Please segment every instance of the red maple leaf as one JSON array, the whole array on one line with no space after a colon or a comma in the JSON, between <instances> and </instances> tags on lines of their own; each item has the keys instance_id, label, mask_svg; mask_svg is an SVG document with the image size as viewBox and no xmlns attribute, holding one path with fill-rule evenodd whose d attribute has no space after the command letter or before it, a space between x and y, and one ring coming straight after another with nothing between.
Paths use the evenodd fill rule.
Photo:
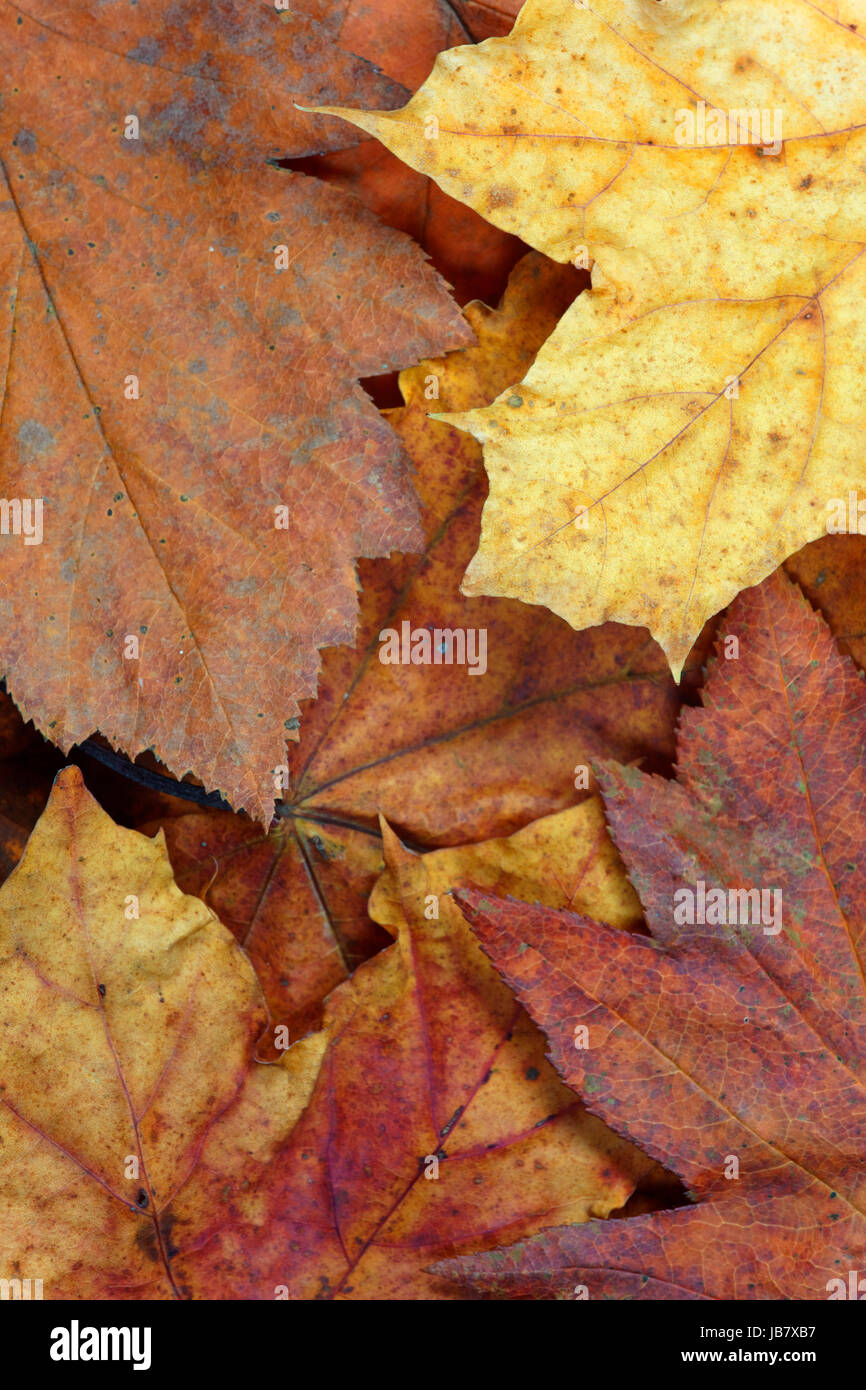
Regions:
<instances>
[{"instance_id":1,"label":"red maple leaf","mask_svg":"<svg viewBox=\"0 0 866 1390\"><path fill-rule=\"evenodd\" d=\"M729 612L700 708L683 711L676 781L611 766L602 775L612 834L644 906L651 937L629 934L571 914L467 891L459 897L485 950L548 1036L553 1063L597 1115L683 1178L695 1206L626 1220L554 1228L507 1250L451 1260L436 1268L488 1292L520 1297L793 1299L857 1297L866 1264L866 1007L862 811L866 786L866 687L854 663L838 654L825 623L779 573L738 598Z\"/></svg>"}]
</instances>

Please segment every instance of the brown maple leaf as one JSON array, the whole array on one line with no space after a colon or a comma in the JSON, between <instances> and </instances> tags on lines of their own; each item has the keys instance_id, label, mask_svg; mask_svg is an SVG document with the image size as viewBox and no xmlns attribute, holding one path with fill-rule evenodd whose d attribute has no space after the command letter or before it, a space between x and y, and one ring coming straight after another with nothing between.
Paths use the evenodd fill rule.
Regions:
<instances>
[{"instance_id":1,"label":"brown maple leaf","mask_svg":"<svg viewBox=\"0 0 866 1390\"><path fill-rule=\"evenodd\" d=\"M473 40L479 42L491 37L501 37L509 33L520 10L522 0L453 0L453 8L470 33Z\"/></svg>"},{"instance_id":2,"label":"brown maple leaf","mask_svg":"<svg viewBox=\"0 0 866 1390\"><path fill-rule=\"evenodd\" d=\"M11 695L44 734L66 749L98 729L131 754L150 747L178 776L188 771L261 819L269 820L286 737L295 734L299 698L315 693L320 646L353 638L356 619L355 558L420 544L417 510L400 446L356 381L472 339L442 283L408 239L381 226L354 198L265 162L342 146L323 121L294 109L333 90L399 101L402 91L361 60L339 53L324 32L260 3L243 5L224 0L188 11L169 0L135 6L0 3L0 443L5 501L20 507L32 534L4 534L0 551L2 662Z\"/></svg>"},{"instance_id":3,"label":"brown maple leaf","mask_svg":"<svg viewBox=\"0 0 866 1390\"><path fill-rule=\"evenodd\" d=\"M449 1263L450 1275L490 1292L515 1296L672 1299L818 1299L847 1297L866 1265L866 876L861 823L866 787L866 704L863 677L835 648L825 625L790 582L778 574L736 600L723 626L701 709L683 711L676 782L610 768L603 781L612 835L642 901L653 939L620 932L586 918L466 892L465 911L486 951L549 1038L551 1060L594 1112L684 1179L696 1206L606 1225L556 1227L513 1248Z\"/></svg>"},{"instance_id":4,"label":"brown maple leaf","mask_svg":"<svg viewBox=\"0 0 866 1390\"><path fill-rule=\"evenodd\" d=\"M242 815L194 808L182 803L174 813L136 824L147 835L162 827L178 887L183 891L202 898L232 932L253 963L271 1014L269 1027L259 1046L258 1057L275 1057L279 1040L295 1040L322 1024L323 1000L361 964L390 942L387 933L370 920L367 910L368 895L383 867L381 838L338 824L325 824L300 814L279 818L268 833Z\"/></svg>"}]
</instances>

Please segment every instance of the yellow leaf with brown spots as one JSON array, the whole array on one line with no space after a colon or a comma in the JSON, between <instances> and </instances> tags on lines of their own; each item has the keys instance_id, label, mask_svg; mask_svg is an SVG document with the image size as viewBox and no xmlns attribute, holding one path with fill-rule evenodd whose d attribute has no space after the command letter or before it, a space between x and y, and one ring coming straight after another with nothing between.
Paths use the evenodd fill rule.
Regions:
<instances>
[{"instance_id":1,"label":"yellow leaf with brown spots","mask_svg":"<svg viewBox=\"0 0 866 1390\"><path fill-rule=\"evenodd\" d=\"M344 114L495 223L557 259L593 263L593 289L568 310L522 383L483 410L443 417L482 439L491 486L478 553L468 568L463 592L503 595L547 606L579 629L614 620L650 627L677 675L705 620L807 543L825 533L833 502L866 485L862 449L866 412L854 372L866 353L866 330L860 308L866 289L866 3L852 0L828 13L806 0L657 3L616 0L529 0L509 37L443 54L425 86L401 111Z\"/></svg>"}]
</instances>

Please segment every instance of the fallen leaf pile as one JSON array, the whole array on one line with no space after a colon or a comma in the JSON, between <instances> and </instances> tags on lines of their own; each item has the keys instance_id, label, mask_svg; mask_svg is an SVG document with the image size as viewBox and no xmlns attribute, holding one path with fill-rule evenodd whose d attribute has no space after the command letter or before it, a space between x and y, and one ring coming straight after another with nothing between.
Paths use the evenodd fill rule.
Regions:
<instances>
[{"instance_id":1,"label":"fallen leaf pile","mask_svg":"<svg viewBox=\"0 0 866 1390\"><path fill-rule=\"evenodd\" d=\"M715 0L336 0L205 0L0 3L0 1043L0 1278L5 1299L34 1281L54 1300L822 1300L854 1297L866 1259L866 685L865 489L866 3Z\"/></svg>"}]
</instances>

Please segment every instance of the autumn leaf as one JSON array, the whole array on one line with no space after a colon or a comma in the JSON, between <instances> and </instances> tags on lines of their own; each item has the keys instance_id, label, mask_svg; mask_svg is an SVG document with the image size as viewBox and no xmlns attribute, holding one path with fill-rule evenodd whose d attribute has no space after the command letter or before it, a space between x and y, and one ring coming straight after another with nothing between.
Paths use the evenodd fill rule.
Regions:
<instances>
[{"instance_id":1,"label":"autumn leaf","mask_svg":"<svg viewBox=\"0 0 866 1390\"><path fill-rule=\"evenodd\" d=\"M494 3L479 3L475 0L412 0L408 6L399 0L303 0L303 14L324 26L331 37L344 49L367 58L389 75L409 86L419 87L433 66L429 58L430 47L435 44L437 50L467 40L477 42L494 34L508 34L520 8L519 0L498 0ZM393 70L397 64L405 70L398 75Z\"/></svg>"},{"instance_id":2,"label":"autumn leaf","mask_svg":"<svg viewBox=\"0 0 866 1390\"><path fill-rule=\"evenodd\" d=\"M389 942L387 934L367 913L367 900L383 865L380 837L366 819L375 799L363 779L359 802L349 799L353 766L349 760L332 786L316 793L318 808L305 817L303 799L289 797L268 833L241 814L201 809L176 797L154 795L120 777L113 778L83 758L89 787L111 815L151 836L161 826L180 890L202 898L232 932L252 961L268 1003L269 1023L256 1055L274 1058L277 1029L285 1027L292 1042L321 1024L325 995ZM485 763L492 768L501 745L500 721L490 720L474 754L477 803L469 779L461 783L460 801L464 832L473 840L487 828L531 819L534 807L549 808L562 800L557 772L567 760L562 742L569 722L581 719L581 702L554 687L534 715L545 725L541 742L530 742L519 729L532 715L532 705L522 714L504 755L518 767L521 754L526 760L520 803L507 812L498 793L485 798L480 779ZM6 699L0 746L0 877L5 878L20 858L28 835L46 803L54 762L33 750L38 738ZM817 541L791 560L787 567L823 611L844 649L862 654L865 628L858 577L864 541L852 536ZM379 802L404 819L411 842L447 844L453 828L448 823L449 803L437 795L436 758L447 755L448 740L419 750L406 749L378 768ZM666 749L647 721L636 722L637 704L631 712L631 750L659 768L666 764ZM421 399L411 417L419 431L407 441L421 460ZM664 705L652 717L666 730L673 716ZM401 561L394 560L369 566L401 575ZM544 901L542 883L524 891L531 901ZM651 715L653 685L639 685ZM363 725L353 730L347 749L364 736ZM592 743L588 756L598 756L605 745ZM452 357L445 369L454 374L459 358ZM593 698L597 703L606 685L597 685ZM496 891L516 892L503 880ZM424 686L413 681L419 700ZM510 306L520 281L515 277ZM458 744L467 737L457 729ZM467 881L479 882L476 870Z\"/></svg>"},{"instance_id":3,"label":"autumn leaf","mask_svg":"<svg viewBox=\"0 0 866 1390\"><path fill-rule=\"evenodd\" d=\"M521 8L521 0L454 0L454 8L474 41L479 42L491 37L504 35L509 32Z\"/></svg>"},{"instance_id":4,"label":"autumn leaf","mask_svg":"<svg viewBox=\"0 0 866 1390\"><path fill-rule=\"evenodd\" d=\"M401 112L340 112L483 214L557 259L593 265L593 290L570 309L523 381L504 392L491 408L447 417L483 440L491 484L479 551L467 570L464 592L506 595L549 607L579 629L610 619L648 626L663 647L676 677L705 620L827 528L829 505L865 483L861 444L866 416L852 372L866 350L860 305L866 286L866 193L861 166L866 127L866 8L857 0L848 24L806 2L719 6L703 0L676 7L602 0L585 5L529 0L511 36L441 56L429 81Z\"/></svg>"},{"instance_id":5,"label":"autumn leaf","mask_svg":"<svg viewBox=\"0 0 866 1390\"><path fill-rule=\"evenodd\" d=\"M200 900L179 893L162 842L116 827L87 793L76 768L62 773L16 871L0 890L0 1140L4 1156L4 1219L0 1227L0 1270L39 1269L46 1298L224 1298L446 1296L453 1290L425 1274L426 1263L458 1249L489 1249L498 1236L531 1234L551 1216L577 1221L622 1206L641 1177L652 1179L656 1166L584 1111L542 1058L543 1039L499 980L450 902L436 921L424 913L425 892L460 862L441 855L430 868L387 836L390 876L376 896L398 940L330 996L323 1031L294 1044L275 1065L260 1065L251 1055L266 1019L255 973L229 933ZM498 881L495 859L505 853L514 885L577 871L560 901L576 900L626 927L640 913L607 840L596 799L487 849L487 875ZM484 874L485 851L472 850L472 868Z\"/></svg>"},{"instance_id":6,"label":"autumn leaf","mask_svg":"<svg viewBox=\"0 0 866 1390\"><path fill-rule=\"evenodd\" d=\"M179 885L207 902L250 954L267 997L273 1028L285 1023L292 1038L319 1019L324 995L389 940L367 914L367 898L383 866L378 811L395 816L410 843L449 842L454 832L440 787L465 767L460 809L476 839L517 825L574 798L574 762L582 748L561 745L585 706L598 724L599 687L611 685L609 722L626 726L632 709L631 732L619 746L632 756L650 734L649 710L664 711L664 730L650 754L658 761L670 747L675 703L665 681L630 668L613 640L599 657L587 647L586 695L565 685L579 668L581 640L552 619L550 637L565 644L562 660L548 673L539 672L547 715L529 697L523 708L488 717L519 676L525 643L511 641L504 619L526 618L515 604L472 605L456 596L461 551L469 551L484 480L479 448L465 435L426 423L425 382L434 370L447 400L488 400L516 362L527 362L575 288L575 276L533 255L515 274L501 311L474 304L467 311L479 337L478 347L421 365L402 379L410 404L390 417L417 470L429 543L424 559L397 557L364 565L361 649L328 651L319 699L305 714L294 777L268 834L244 816L198 809L170 797L133 812L129 822L150 835L161 824ZM488 610L505 609L490 650L492 669L501 673L492 704L487 681L469 681L463 668L400 668L409 690L402 696L390 670L378 661L381 625L428 609L432 584L437 612L447 626L488 620ZM531 717L559 737L544 764L538 746L530 757L536 771L534 787L525 773L520 797L503 816L501 773L491 760L514 763ZM502 719L519 725L502 758ZM394 739L392 755L379 763L385 723ZM406 698L417 708L418 732L406 726ZM452 711L450 739L441 718L446 707ZM622 701L613 693L621 670ZM600 747L587 724L583 737ZM485 779L491 788L486 800L479 789ZM386 718L385 698L394 702Z\"/></svg>"},{"instance_id":7,"label":"autumn leaf","mask_svg":"<svg viewBox=\"0 0 866 1390\"><path fill-rule=\"evenodd\" d=\"M118 1300L801 1299L849 1298L866 1261L866 969L859 817L864 796L862 537L827 535L830 507L860 530L862 404L866 0L827 13L804 0L600 0L413 0L213 0L187 15L171 0L74 0L60 8L0 0L0 909L0 1297L36 1277L46 1300Z\"/></svg>"},{"instance_id":8,"label":"autumn leaf","mask_svg":"<svg viewBox=\"0 0 866 1390\"><path fill-rule=\"evenodd\" d=\"M556 260L569 261L586 251L621 298L635 300L635 313L665 303L674 287L681 299L705 299L708 285L721 297L755 299L766 293L810 293L846 265L862 243L864 211L861 159L866 113L866 43L859 31L866 19L862 0L853 0L839 19L805 0L770 0L757 10L745 0L726 5L723 15L711 0L661 4L654 0L527 0L509 36L441 54L428 81L401 110L376 112L328 108L374 136L490 220Z\"/></svg>"},{"instance_id":9,"label":"autumn leaf","mask_svg":"<svg viewBox=\"0 0 866 1390\"><path fill-rule=\"evenodd\" d=\"M0 1266L5 1274L38 1269L48 1297L170 1298L183 1292L172 1274L174 1212L188 1210L190 1179L201 1163L202 1145L220 1144L219 1172L228 1191L244 1182L249 1166L279 1130L289 1131L308 1095L321 1053L321 1039L308 1039L279 1067L250 1067L250 1051L266 1020L260 990L248 961L206 906L176 888L163 843L116 827L86 792L77 768L64 771L15 871L0 891L0 994L3 1024L0 1051L0 1144L3 1154L3 1220L0 1224Z\"/></svg>"},{"instance_id":10,"label":"autumn leaf","mask_svg":"<svg viewBox=\"0 0 866 1390\"><path fill-rule=\"evenodd\" d=\"M413 0L409 6L399 0L377 0L371 5L368 0L304 0L303 11L305 17L320 24L333 42L346 52L362 56L395 81L408 88L419 87L428 75L436 55L442 48L450 48L470 37L455 8L441 0Z\"/></svg>"},{"instance_id":11,"label":"autumn leaf","mask_svg":"<svg viewBox=\"0 0 866 1390\"><path fill-rule=\"evenodd\" d=\"M278 1040L295 1040L321 1026L323 1000L359 966L388 943L388 935L367 916L367 897L383 866L380 838L349 827L305 819L302 814L279 817L268 833L246 817L226 812L193 809L186 805L175 814L135 823L147 835L161 827L179 888L204 900L234 935L254 966L267 1002L270 1023L256 1054L261 1058L278 1056Z\"/></svg>"},{"instance_id":12,"label":"autumn leaf","mask_svg":"<svg viewBox=\"0 0 866 1390\"><path fill-rule=\"evenodd\" d=\"M477 346L423 363L401 375L407 405L388 416L415 466L427 540L423 556L362 562L361 623L355 650L343 646L325 652L318 700L306 708L278 816L267 834L242 815L197 809L176 799L145 800L140 813L127 793L103 804L147 834L162 824L178 884L206 901L249 952L267 997L273 1028L285 1023L292 1037L319 1022L323 995L387 943L387 936L367 915L367 900L381 869L380 812L394 822L406 844L417 850L499 837L587 796L593 787L591 762L610 754L660 770L669 767L678 699L669 675L645 635L615 627L578 636L557 619L504 600L466 600L457 593L458 578L473 545L485 486L479 448L469 436L427 420L431 380L448 406L489 400L517 363L526 364L575 290L575 274L533 254L515 270L500 310L470 304L466 314L478 338ZM382 630L413 626L485 629L488 667L483 679L471 678L465 665L389 666L380 661Z\"/></svg>"},{"instance_id":13,"label":"autumn leaf","mask_svg":"<svg viewBox=\"0 0 866 1390\"><path fill-rule=\"evenodd\" d=\"M409 167L376 141L368 139L350 148L291 162L294 169L323 178L329 185L355 194L388 225L412 236L451 286L460 304L475 298L495 304L513 264L526 250L525 246L440 189L433 181ZM470 39L470 30L458 17L457 9L443 0L414 0L408 7L404 0L378 0L374 3L308 5L304 11L323 23L335 43L373 63L402 86L415 89L427 78L438 52ZM507 32L511 22L505 20L502 32Z\"/></svg>"},{"instance_id":14,"label":"autumn leaf","mask_svg":"<svg viewBox=\"0 0 866 1390\"><path fill-rule=\"evenodd\" d=\"M386 852L391 872L376 893L375 911L399 934L399 942L359 969L327 1002L326 1024L331 1040L313 1097L280 1162L289 1196L267 1207L267 1227L275 1250L282 1250L283 1281L291 1298L426 1298L447 1296L454 1291L424 1271L442 1247L491 1248L499 1231L540 1229L545 1211L568 1205L576 1218L622 1205L640 1175L651 1171L644 1158L587 1121L541 1058L542 1040L488 966L453 907L442 898L440 918L425 917L425 896L448 870L437 865L429 883L426 859L409 855L386 832ZM581 840L556 829L538 834L559 869L561 847L569 837L572 859L581 857ZM595 849L595 826L591 826L584 851Z\"/></svg>"},{"instance_id":15,"label":"autumn leaf","mask_svg":"<svg viewBox=\"0 0 866 1390\"><path fill-rule=\"evenodd\" d=\"M448 934L461 936L466 926L449 895L456 885L469 884L548 906L578 911L597 910L611 926L632 931L642 924L641 906L626 877L621 860L607 832L600 796L592 796L577 806L536 820L508 837L493 838L474 844L431 851L421 856L409 856L387 829L385 843L390 855L389 868L379 877L368 902L371 916L395 935L405 920L404 893L421 905L426 920L446 921ZM480 965L486 976L489 966Z\"/></svg>"},{"instance_id":16,"label":"autumn leaf","mask_svg":"<svg viewBox=\"0 0 866 1390\"><path fill-rule=\"evenodd\" d=\"M830 633L794 586L780 575L741 596L728 615L701 708L683 711L676 782L609 767L603 783L611 832L643 905L653 940L619 932L585 917L464 892L465 910L488 954L549 1038L551 1059L593 1112L682 1177L697 1205L613 1224L554 1228L514 1248L448 1265L453 1277L513 1296L656 1298L825 1299L866 1259L864 1132L866 1124L866 995L862 901L864 869L859 820L865 788L863 676L835 650ZM575 1046L575 1028L587 1030L582 1046Z\"/></svg>"},{"instance_id":17,"label":"autumn leaf","mask_svg":"<svg viewBox=\"0 0 866 1390\"><path fill-rule=\"evenodd\" d=\"M417 510L400 445L357 384L357 378L413 363L425 353L472 341L444 287L417 249L337 190L266 162L344 145L347 136L294 109L328 92L389 101L403 93L361 60L340 53L317 27L279 15L270 4L215 3L181 17L167 0L136 7L120 4L18 7L5 0L0 13L2 195L0 213L0 378L3 382L1 439L5 493L30 506L31 536L6 536L2 564L3 663L9 691L38 728L65 750L97 729L132 755L150 746L178 776L187 771L260 819L269 820L286 738L295 735L298 699L315 693L320 646L353 638L356 619L355 558L420 544Z\"/></svg>"},{"instance_id":18,"label":"autumn leaf","mask_svg":"<svg viewBox=\"0 0 866 1390\"><path fill-rule=\"evenodd\" d=\"M852 656L859 668L866 668L866 594L862 580L866 558L866 541L858 534L827 535L812 543L786 561L785 572L797 582L812 604L821 611L828 623L841 651Z\"/></svg>"}]
</instances>

